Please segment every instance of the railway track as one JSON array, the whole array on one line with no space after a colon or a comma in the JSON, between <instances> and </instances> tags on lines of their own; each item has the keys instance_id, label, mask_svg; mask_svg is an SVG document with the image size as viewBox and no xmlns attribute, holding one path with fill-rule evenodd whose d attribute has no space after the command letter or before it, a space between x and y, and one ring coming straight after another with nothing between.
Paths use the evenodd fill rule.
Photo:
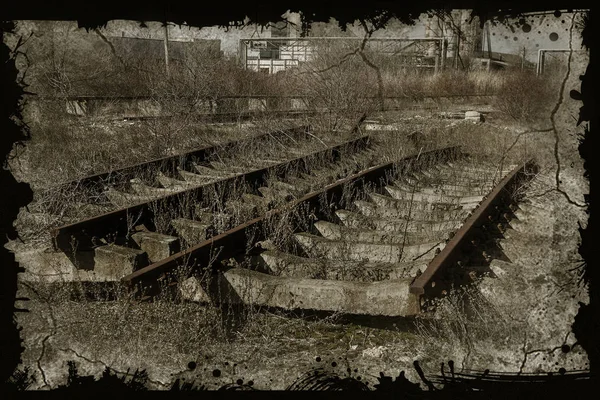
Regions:
<instances>
[{"instance_id":1,"label":"railway track","mask_svg":"<svg viewBox=\"0 0 600 400\"><path fill-rule=\"evenodd\" d=\"M358 168L371 164L378 150L368 135L320 151L245 172L230 165L214 163L210 166L202 166L180 157L153 161L175 170L183 182L187 176L181 166L192 166L203 180L201 184L166 193L164 187L143 202L55 229L53 235L55 249L63 252L79 270L78 280L128 286L144 301L161 294L218 304L231 304L393 317L414 315L428 311L430 300L446 294L453 286L467 283L482 273L494 274L491 264L507 261L498 242L519 214L515 190L535 167L531 162L501 168L472 158L455 147L428 151L401 160L371 167L356 173ZM167 229L159 229L157 221L162 211L177 209L185 215L168 220ZM90 186L107 178L90 177ZM175 179L160 175L164 186ZM283 238L276 230L285 226ZM311 168L315 159L320 169ZM208 169L214 170L208 181Z\"/></svg>"},{"instance_id":2,"label":"railway track","mask_svg":"<svg viewBox=\"0 0 600 400\"><path fill-rule=\"evenodd\" d=\"M96 174L89 175L72 181L64 182L54 186L54 190L102 190L107 186L117 186L125 184L136 177L143 176L147 179L155 178L159 179L161 175L176 176L181 171L186 172L192 172L197 166L207 162L217 152L227 153L256 142L266 142L270 139L282 139L287 137L296 140L303 138L310 130L310 126L302 125L278 131L260 133L244 139L232 140L169 156L151 160ZM170 181L160 179L168 186Z\"/></svg>"},{"instance_id":3,"label":"railway track","mask_svg":"<svg viewBox=\"0 0 600 400\"><path fill-rule=\"evenodd\" d=\"M232 303L290 309L300 309L386 316L409 316L427 311L429 300L445 294L453 286L467 283L481 273L492 273L491 262L504 259L497 242L517 213L515 190L535 167L531 162L498 170L492 165L471 161L455 147L428 152L393 163L373 167L334 183L227 231L223 232L187 249L134 271L121 280L136 287L145 300L169 288L177 288L189 299L219 303ZM295 232L286 243L275 244L269 237L269 227L277 216L303 208L311 218L309 230ZM187 266L212 270L213 274L174 278L171 273ZM290 226L308 226L297 212L283 216ZM347 191L363 193L363 200L348 200Z\"/></svg>"},{"instance_id":4,"label":"railway track","mask_svg":"<svg viewBox=\"0 0 600 400\"><path fill-rule=\"evenodd\" d=\"M285 210L276 210L205 241L185 251L138 270L122 279L126 282L137 286L139 293L147 299L167 288L182 288L186 298L222 304L239 304L293 310L301 309L387 317L409 316L427 312L432 300L444 295L453 287L468 283L484 272L493 275L490 263L506 259L498 242L519 213L515 191L536 167L529 162L499 170L492 165L471 161L455 147L430 152L403 160L400 165L393 163L371 168L297 200L287 210L305 207L312 218L307 230L296 230L287 242L273 243L266 232L274 214L282 214ZM201 268L212 267L213 274L201 274L187 278L169 279L169 273L186 265ZM349 185L366 195L363 200L342 201ZM303 226L297 214L291 216L290 226ZM322 204L345 204L334 210ZM164 282L159 289L155 283L160 280Z\"/></svg>"},{"instance_id":5,"label":"railway track","mask_svg":"<svg viewBox=\"0 0 600 400\"><path fill-rule=\"evenodd\" d=\"M321 142L316 146L294 146L292 142L283 144L287 151L276 149L277 157L247 160L244 164L233 165L207 156L209 149L203 149L183 155L157 160L111 173L92 176L76 182L77 188L93 188L114 205L123 205L118 209L56 228L52 232L54 248L68 255L76 267L92 269L99 248L111 247L110 253L120 252L120 256L136 258L138 254L127 247L147 247L150 262L157 260L158 254L169 253L224 230L229 226L250 219L258 212L263 212L282 202L300 196L317 184L324 184L350 173L374 158L374 150L369 148L371 143L369 135L350 140L329 139L325 142L311 134L303 126L279 134L279 145L284 138L301 143L309 140ZM225 148L235 151L241 144L237 142L219 146L213 154L217 154ZM163 212L178 214L160 227ZM262 154L260 147L268 147L268 143L260 143L252 139L253 149ZM150 172L145 182L138 178L142 167ZM169 248L162 252L154 249L167 242ZM153 179L158 185L151 186L148 181ZM177 231L179 238L169 237Z\"/></svg>"}]
</instances>

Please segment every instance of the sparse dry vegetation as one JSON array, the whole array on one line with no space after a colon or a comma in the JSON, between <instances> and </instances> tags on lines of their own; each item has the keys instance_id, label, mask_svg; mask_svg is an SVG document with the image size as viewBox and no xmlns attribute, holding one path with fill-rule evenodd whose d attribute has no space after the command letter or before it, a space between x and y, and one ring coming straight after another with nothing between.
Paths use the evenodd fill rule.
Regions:
<instances>
[{"instance_id":1,"label":"sparse dry vegetation","mask_svg":"<svg viewBox=\"0 0 600 400\"><path fill-rule=\"evenodd\" d=\"M476 161L488 162L502 169L532 158L547 169L554 167L554 140L548 118L556 98L556 75L538 76L523 70L484 71L447 69L436 73L396 66L394 59L341 44L330 44L329 50L296 68L272 75L241 69L235 61L200 46L187 46L166 76L163 61L151 57L125 58L100 34L56 29L42 38L32 37L27 52L36 62L30 64L27 79L40 98L31 97L26 121L33 134L24 153L11 162L15 171L35 188L35 200L16 222L21 236L27 240L47 239L48 229L130 204L111 204L103 193L104 187L73 191L57 184L171 155L270 132L279 133L290 126L309 125L310 131L297 137L276 134L212 152L206 161L236 171L249 171L318 152L332 146L369 134L370 146L345 149L335 163L330 154L309 157L302 163L271 172L260 185L236 180L232 185L212 184L200 198L189 193L176 206L158 201L150 205L156 232L174 235L172 221L179 218L196 219L201 212L210 214L208 237L227 231L271 209L284 207L289 201L372 166L397 161L407 156L458 145ZM379 345L419 351L427 358L464 349L466 366L471 352L497 342L509 346L522 343L524 326L488 300L472 287L453 289L425 319L406 319L403 326L376 330L356 324L343 325L337 313L319 319L302 312L288 313L261 307L240 306L235 299L221 305L216 299L193 301L183 298L179 285L191 276L203 287L221 286L211 264L198 267L186 259L176 272L160 283L161 295L147 303L139 302L120 284L65 282L51 285L23 283L22 292L51 311L54 331L60 326L64 347L84 349L88 357L108 364L146 366L149 360L160 357L162 365L175 364L201 349L215 359L235 343L249 359L257 351L269 356L307 354L317 347L318 351L368 351ZM251 236L243 256L223 261L221 265L253 268L244 257L268 248L301 255L302 250L293 235L298 232L314 232L315 212L303 206L270 215L259 235L267 239L257 244ZM299 96L308 110L322 111L290 121L266 113L248 118L249 96L268 96L264 103L277 109L288 107L290 95ZM368 199L368 195L382 190L371 184L360 190L348 184L334 204L320 197L322 215L332 221L336 209L356 210L355 201ZM440 112L472 109L474 103L486 109L485 123L441 118ZM399 180L408 172L434 166L440 159L429 158L392 171L386 181ZM246 194L259 195L258 186L271 188L277 195L259 206L240 201ZM402 126L393 130L369 131L357 122L366 118L384 123L401 121ZM88 100L84 115L77 115L69 98L82 95L103 96L103 101ZM138 182L159 187L155 171L139 170ZM215 124L206 119L214 112L231 114L229 124ZM128 215L130 232L134 231L136 215ZM184 249L198 243L181 241ZM87 295L98 302L82 301ZM470 96L492 96L482 100ZM86 54L86 66L79 61ZM118 352L127 347L127 356ZM306 186L294 184L304 179ZM426 99L435 96L449 99Z\"/></svg>"}]
</instances>

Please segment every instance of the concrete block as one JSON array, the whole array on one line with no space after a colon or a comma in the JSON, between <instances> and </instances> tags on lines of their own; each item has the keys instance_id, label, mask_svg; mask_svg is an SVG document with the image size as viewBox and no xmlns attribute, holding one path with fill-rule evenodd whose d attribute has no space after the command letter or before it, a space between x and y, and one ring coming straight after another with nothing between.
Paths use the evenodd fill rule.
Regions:
<instances>
[{"instance_id":1,"label":"concrete block","mask_svg":"<svg viewBox=\"0 0 600 400\"><path fill-rule=\"evenodd\" d=\"M370 200L378 206L384 207L388 207L400 210L420 210L429 212L435 209L444 210L453 210L460 209L460 205L453 203L436 203L424 201L420 201L405 199L397 199L387 195L383 195L375 193L369 193Z\"/></svg>"},{"instance_id":2,"label":"concrete block","mask_svg":"<svg viewBox=\"0 0 600 400\"><path fill-rule=\"evenodd\" d=\"M158 182L166 189L171 189L176 191L180 191L188 189L193 186L191 183L184 180L180 180L169 177L161 173L157 173L157 178Z\"/></svg>"},{"instance_id":3,"label":"concrete block","mask_svg":"<svg viewBox=\"0 0 600 400\"><path fill-rule=\"evenodd\" d=\"M466 111L464 117L465 120L482 121L483 121L483 115L480 113L476 111Z\"/></svg>"},{"instance_id":4,"label":"concrete block","mask_svg":"<svg viewBox=\"0 0 600 400\"><path fill-rule=\"evenodd\" d=\"M148 259L152 262L156 262L168 257L180 250L180 245L179 238L154 232L139 232L132 235L132 237L139 247L148 254Z\"/></svg>"},{"instance_id":5,"label":"concrete block","mask_svg":"<svg viewBox=\"0 0 600 400\"><path fill-rule=\"evenodd\" d=\"M346 210L336 210L336 214L345 226L355 228L365 228L388 232L392 231L401 232L416 232L423 233L430 232L455 230L462 225L463 220L450 220L441 222L412 220L410 221L395 219L367 217L363 215Z\"/></svg>"},{"instance_id":6,"label":"concrete block","mask_svg":"<svg viewBox=\"0 0 600 400\"><path fill-rule=\"evenodd\" d=\"M206 239L207 235L207 230L209 227L209 225L198 221L187 219L179 218L171 221L172 226L187 245L191 245L199 243Z\"/></svg>"},{"instance_id":7,"label":"concrete block","mask_svg":"<svg viewBox=\"0 0 600 400\"><path fill-rule=\"evenodd\" d=\"M213 175L206 175L198 174L180 169L177 170L179 174L186 182L197 185L203 185L218 181L223 178Z\"/></svg>"},{"instance_id":8,"label":"concrete block","mask_svg":"<svg viewBox=\"0 0 600 400\"><path fill-rule=\"evenodd\" d=\"M223 171L212 168L197 164L192 164L194 168L200 175L221 178L225 178L230 177L236 174L227 171Z\"/></svg>"},{"instance_id":9,"label":"concrete block","mask_svg":"<svg viewBox=\"0 0 600 400\"><path fill-rule=\"evenodd\" d=\"M159 188L152 187L145 184L141 183L141 181L137 179L131 179L130 184L132 189L136 194L140 196L157 197L163 196L171 194L175 192L173 189Z\"/></svg>"},{"instance_id":10,"label":"concrete block","mask_svg":"<svg viewBox=\"0 0 600 400\"><path fill-rule=\"evenodd\" d=\"M505 175L515 168L516 168L517 164L504 164L502 170L499 170L499 165L477 161L475 162L458 160L454 162L448 162L447 164L441 165L442 169L448 170L448 169L456 171L460 173L475 177L479 176L476 174L491 175L498 174Z\"/></svg>"},{"instance_id":11,"label":"concrete block","mask_svg":"<svg viewBox=\"0 0 600 400\"><path fill-rule=\"evenodd\" d=\"M111 244L95 248L94 267L95 276L103 280L118 280L132 273L138 269L149 265L149 260L145 251Z\"/></svg>"},{"instance_id":12,"label":"concrete block","mask_svg":"<svg viewBox=\"0 0 600 400\"><path fill-rule=\"evenodd\" d=\"M121 207L125 207L130 205L144 203L149 200L149 196L142 196L128 193L116 190L112 188L108 188L104 193L110 202L116 206Z\"/></svg>"},{"instance_id":13,"label":"concrete block","mask_svg":"<svg viewBox=\"0 0 600 400\"><path fill-rule=\"evenodd\" d=\"M398 316L415 315L418 309L417 298L409 293L409 285L413 279L400 279L392 281L376 282L372 283L274 277L263 273L236 268L223 272L222 277L224 285L234 292L224 298L249 304L283 308L288 310L301 309L320 310L356 314Z\"/></svg>"},{"instance_id":14,"label":"concrete block","mask_svg":"<svg viewBox=\"0 0 600 400\"><path fill-rule=\"evenodd\" d=\"M184 300L195 302L203 304L207 304L211 303L210 297L202 287L200 280L196 277L191 277L183 281L179 286L179 290L181 295Z\"/></svg>"},{"instance_id":15,"label":"concrete block","mask_svg":"<svg viewBox=\"0 0 600 400\"><path fill-rule=\"evenodd\" d=\"M433 184L425 186L420 186L416 191L420 193L429 194L437 194L454 197L459 197L482 196L487 194L492 187L490 184L472 185L462 184L453 184L449 183L447 184ZM411 191L411 187L399 181L393 183L397 187L410 192Z\"/></svg>"}]
</instances>

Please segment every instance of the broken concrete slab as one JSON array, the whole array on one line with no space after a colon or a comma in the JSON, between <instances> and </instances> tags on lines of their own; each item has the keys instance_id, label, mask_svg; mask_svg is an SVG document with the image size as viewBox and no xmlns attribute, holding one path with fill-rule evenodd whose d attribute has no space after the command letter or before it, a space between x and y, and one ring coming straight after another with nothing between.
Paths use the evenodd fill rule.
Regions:
<instances>
[{"instance_id":1,"label":"broken concrete slab","mask_svg":"<svg viewBox=\"0 0 600 400\"><path fill-rule=\"evenodd\" d=\"M182 218L171 220L171 224L178 234L188 246L192 244L199 243L207 238L207 231L210 225L199 221Z\"/></svg>"},{"instance_id":2,"label":"broken concrete slab","mask_svg":"<svg viewBox=\"0 0 600 400\"><path fill-rule=\"evenodd\" d=\"M148 256L145 251L121 246L112 244L95 248L94 267L94 272L100 279L107 280L119 280L125 276L130 274L138 269L149 265L149 261Z\"/></svg>"},{"instance_id":3,"label":"broken concrete slab","mask_svg":"<svg viewBox=\"0 0 600 400\"><path fill-rule=\"evenodd\" d=\"M490 185L482 186L484 185L478 186L474 185L472 186L447 184L421 184L413 185L397 180L392 181L393 186L409 193L413 192L423 194L438 194L443 196L447 196L451 198L461 198L479 196L483 196L489 192L483 189Z\"/></svg>"},{"instance_id":4,"label":"broken concrete slab","mask_svg":"<svg viewBox=\"0 0 600 400\"><path fill-rule=\"evenodd\" d=\"M132 238L143 251L147 253L149 260L154 263L166 258L180 250L180 245L179 238L173 236L161 234L156 232L149 232L141 231L143 232L138 232L132 235Z\"/></svg>"},{"instance_id":5,"label":"broken concrete slab","mask_svg":"<svg viewBox=\"0 0 600 400\"><path fill-rule=\"evenodd\" d=\"M410 294L408 289L412 279L403 279L370 283L276 277L258 272L238 268L234 268L224 272L221 276L224 281L221 286L234 292L229 295L225 294L223 300L258 305L288 309L304 309L319 310L357 314L397 316L416 315L418 308L417 298Z\"/></svg>"},{"instance_id":6,"label":"broken concrete slab","mask_svg":"<svg viewBox=\"0 0 600 400\"><path fill-rule=\"evenodd\" d=\"M487 194L494 186L493 181L483 181L477 182L469 180L467 181L455 181L451 179L443 179L440 177L434 178L422 177L414 178L409 176L405 176L395 181L398 182L397 186L410 187L408 188L416 187L416 189L425 192L427 192L429 188L437 190L438 188L443 193L456 196L483 195Z\"/></svg>"},{"instance_id":7,"label":"broken concrete slab","mask_svg":"<svg viewBox=\"0 0 600 400\"><path fill-rule=\"evenodd\" d=\"M481 186L492 186L501 180L502 176L499 174L484 174L476 173L468 174L451 169L447 170L442 170L431 173L422 171L423 178L420 178L423 184L453 184L474 186L472 185Z\"/></svg>"},{"instance_id":8,"label":"broken concrete slab","mask_svg":"<svg viewBox=\"0 0 600 400\"><path fill-rule=\"evenodd\" d=\"M388 195L383 195L375 193L369 193L370 198L377 206L389 207L401 210L419 210L426 211L441 210L446 211L461 210L471 210L476 207L478 203L468 203L446 202L448 203L440 202L421 201L406 199L400 199L394 198Z\"/></svg>"},{"instance_id":9,"label":"broken concrete slab","mask_svg":"<svg viewBox=\"0 0 600 400\"><path fill-rule=\"evenodd\" d=\"M193 276L183 281L180 285L178 289L182 299L202 304L210 304L211 302L210 297L202 287L200 281L197 277Z\"/></svg>"},{"instance_id":10,"label":"broken concrete slab","mask_svg":"<svg viewBox=\"0 0 600 400\"><path fill-rule=\"evenodd\" d=\"M449 169L460 172L460 173L469 175L476 174L491 175L500 173L502 175L506 175L518 166L515 164L509 164L503 165L501 170L499 165L489 163L485 163L481 161L470 161L456 160L458 161L448 162L446 164L440 165L441 169Z\"/></svg>"}]
</instances>

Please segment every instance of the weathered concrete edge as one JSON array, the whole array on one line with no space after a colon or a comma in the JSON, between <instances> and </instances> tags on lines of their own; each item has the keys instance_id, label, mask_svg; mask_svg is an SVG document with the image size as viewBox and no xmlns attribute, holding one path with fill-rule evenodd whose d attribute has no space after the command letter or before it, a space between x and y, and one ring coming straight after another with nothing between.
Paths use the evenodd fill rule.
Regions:
<instances>
[{"instance_id":1,"label":"weathered concrete edge","mask_svg":"<svg viewBox=\"0 0 600 400\"><path fill-rule=\"evenodd\" d=\"M391 316L395 317L416 315L418 311L418 297L408 291L412 278L402 278L388 281L370 282L357 282L299 278L274 276L260 272L239 268L233 268L223 272L220 276L222 288L221 293L226 293L225 298L230 298L229 302L282 308L290 310L301 309L340 312L351 314Z\"/></svg>"}]
</instances>

